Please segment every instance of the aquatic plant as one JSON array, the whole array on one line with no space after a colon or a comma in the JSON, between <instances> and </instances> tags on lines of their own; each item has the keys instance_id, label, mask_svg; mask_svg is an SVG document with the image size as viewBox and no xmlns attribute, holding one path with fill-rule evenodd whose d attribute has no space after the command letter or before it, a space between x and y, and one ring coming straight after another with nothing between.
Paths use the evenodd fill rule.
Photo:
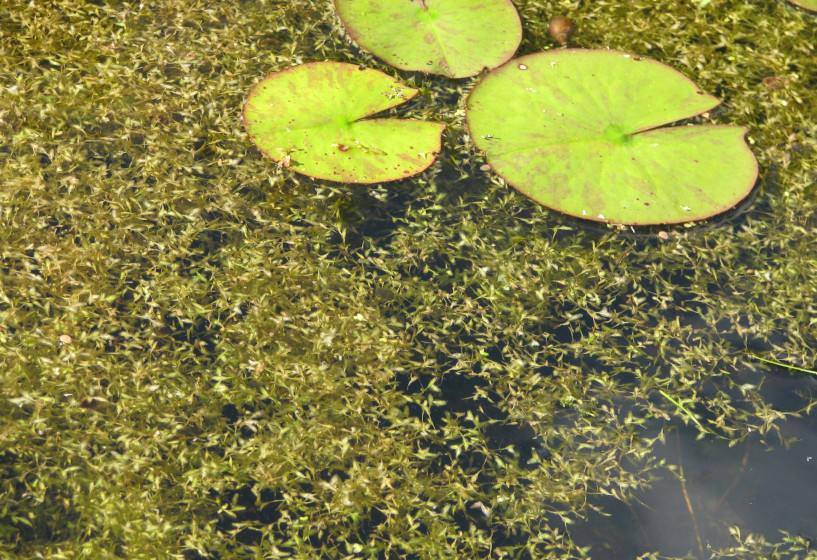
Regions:
<instances>
[{"instance_id":1,"label":"aquatic plant","mask_svg":"<svg viewBox=\"0 0 817 560\"><path fill-rule=\"evenodd\" d=\"M817 375L817 370L810 369L789 364L781 362L777 360L766 358L756 355L752 354L751 357L759 361L763 362L793 371L810 374L813 375Z\"/></svg>"},{"instance_id":2,"label":"aquatic plant","mask_svg":"<svg viewBox=\"0 0 817 560\"><path fill-rule=\"evenodd\" d=\"M468 97L466 115L472 138L493 169L518 190L543 205L580 218L629 225L681 223L704 219L728 210L747 195L757 180L757 162L743 139L747 129L734 126L659 127L706 112L721 103L674 69L637 55L611 51L574 49L557 53L538 53L507 63L484 76ZM313 177L343 182L373 183L406 178L427 169L440 149L441 124L391 119L359 119L398 105L418 92L375 70L339 63L310 63L268 76L252 90L245 105L244 120L249 136L264 153L284 166ZM335 0L336 10L353 39L394 66L464 78L506 61L517 48L521 35L518 14L508 1L461 0L440 5L431 0L406 1ZM550 34L564 46L574 24L561 15L549 23ZM479 18L461 17L477 10ZM475 22L491 22L490 30Z\"/></svg>"},{"instance_id":3,"label":"aquatic plant","mask_svg":"<svg viewBox=\"0 0 817 560\"><path fill-rule=\"evenodd\" d=\"M777 478L808 498L810 477L790 478L792 465L808 467L790 429L815 418L813 376L790 376L747 357L745 350L814 369L817 342L814 320L817 139L814 105L813 20L787 2L713 2L706 17L691 3L662 0L559 3L580 26L573 40L583 45L611 45L669 62L730 105L719 117L749 124L766 181L753 208L728 227L672 230L667 241L588 228L538 207L481 166L458 113L433 101L463 96L470 83L417 73L408 84L421 90L410 102L412 119L445 121L444 150L432 168L410 180L370 187L306 179L262 156L238 129L249 87L272 71L315 60L367 60L341 36L331 3L308 0L253 2L102 2L6 0L0 3L0 191L2 262L0 277L0 510L0 558L80 558L146 560L417 558L468 559L691 558L660 546L661 534L642 517L651 546L633 539L637 525L628 507L610 507L658 476L662 434L671 448L685 416L657 391L671 395L705 425L736 440L737 461L686 474L705 481L738 471L745 445L748 476L761 454L780 460ZM788 493L751 508L767 521L730 538L726 525L738 522L690 491L702 532L713 531L706 554L723 559L814 558L814 533ZM525 53L553 43L545 28L556 2L517 1L526 30ZM677 523L672 537L696 550L683 497L655 503L655 515ZM730 496L738 509L752 489L747 475ZM723 443L706 434L699 459ZM760 80L774 74L786 85L773 91Z\"/></svg>"},{"instance_id":4,"label":"aquatic plant","mask_svg":"<svg viewBox=\"0 0 817 560\"><path fill-rule=\"evenodd\" d=\"M340 62L320 62L299 65L266 77L252 89L244 106L244 123L251 140L270 158L300 173L318 178L351 183L374 183L400 179L419 173L431 165L440 149L440 138L445 125L424 121L381 118L365 120L360 119L401 104L416 95L417 90L407 87L381 72Z\"/></svg>"},{"instance_id":5,"label":"aquatic plant","mask_svg":"<svg viewBox=\"0 0 817 560\"><path fill-rule=\"evenodd\" d=\"M789 0L789 2L807 10L812 11L817 11L817 0Z\"/></svg>"},{"instance_id":6,"label":"aquatic plant","mask_svg":"<svg viewBox=\"0 0 817 560\"><path fill-rule=\"evenodd\" d=\"M566 50L529 55L512 61L482 78L468 98L466 116L473 141L485 154L493 169L521 192L545 206L585 219L631 225L677 223L703 219L729 209L747 195L757 179L757 162L743 139L747 128L715 125L657 127L706 112L720 103L718 99L701 91L692 81L666 65L632 54L603 50Z\"/></svg>"},{"instance_id":7,"label":"aquatic plant","mask_svg":"<svg viewBox=\"0 0 817 560\"><path fill-rule=\"evenodd\" d=\"M476 75L484 69L497 67L512 57L521 42L522 30L518 14L510 0L335 0L336 11L351 38L362 47L396 68L444 75L453 78L462 78Z\"/></svg>"}]
</instances>

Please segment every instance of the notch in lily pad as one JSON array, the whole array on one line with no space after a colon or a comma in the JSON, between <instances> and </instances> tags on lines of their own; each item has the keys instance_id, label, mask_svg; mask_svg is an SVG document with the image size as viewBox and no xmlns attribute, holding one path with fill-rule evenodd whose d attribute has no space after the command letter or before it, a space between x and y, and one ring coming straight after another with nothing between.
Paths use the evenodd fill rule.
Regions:
<instances>
[{"instance_id":1,"label":"notch in lily pad","mask_svg":"<svg viewBox=\"0 0 817 560\"><path fill-rule=\"evenodd\" d=\"M250 138L266 156L299 173L321 179L351 183L374 183L398 180L420 173L432 164L440 150L443 124L425 121L388 118L365 118L403 103L417 94L417 90L406 86L379 71L339 62L316 62L296 66L268 76L251 89L244 107L244 124Z\"/></svg>"},{"instance_id":2,"label":"notch in lily pad","mask_svg":"<svg viewBox=\"0 0 817 560\"><path fill-rule=\"evenodd\" d=\"M485 68L495 68L511 58L521 42L522 28L518 13L510 0L334 0L335 8L349 35L359 45L392 66L404 70L410 70L461 78L477 75Z\"/></svg>"},{"instance_id":3,"label":"notch in lily pad","mask_svg":"<svg viewBox=\"0 0 817 560\"><path fill-rule=\"evenodd\" d=\"M569 49L529 55L511 61L483 77L473 89L467 101L466 116L472 138L493 169L519 191L547 207L584 219L627 225L671 224L704 219L728 210L750 193L757 179L757 161L743 139L747 128L721 125L662 126L706 112L719 104L718 99L701 91L690 79L664 64L627 53L604 50Z\"/></svg>"}]
</instances>

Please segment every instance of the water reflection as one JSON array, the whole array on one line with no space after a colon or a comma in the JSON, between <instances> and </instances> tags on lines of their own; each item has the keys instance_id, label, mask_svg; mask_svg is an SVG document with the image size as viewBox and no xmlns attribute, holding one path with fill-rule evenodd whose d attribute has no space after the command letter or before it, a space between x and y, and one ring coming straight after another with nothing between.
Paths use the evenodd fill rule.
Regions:
<instances>
[{"instance_id":1,"label":"water reflection","mask_svg":"<svg viewBox=\"0 0 817 560\"><path fill-rule=\"evenodd\" d=\"M817 417L813 414L780 422L780 438L770 433L765 439L757 435L731 447L728 441L711 437L695 441L698 433L694 426L672 425L668 430L665 444L656 446L655 453L677 467L674 473L667 469L650 490L639 494L635 503L627 504L610 498L600 499L596 503L607 515L593 514L571 531L580 546L592 545L591 554L595 560L633 558L651 552L662 556L708 558L712 550L736 545L729 528L737 527L742 535L755 532L772 542L780 541L782 530L817 543L817 501L813 490L817 485ZM813 376L791 375L778 371L765 372L764 395L775 409L791 410L806 404L804 396L815 392L817 381Z\"/></svg>"}]
</instances>

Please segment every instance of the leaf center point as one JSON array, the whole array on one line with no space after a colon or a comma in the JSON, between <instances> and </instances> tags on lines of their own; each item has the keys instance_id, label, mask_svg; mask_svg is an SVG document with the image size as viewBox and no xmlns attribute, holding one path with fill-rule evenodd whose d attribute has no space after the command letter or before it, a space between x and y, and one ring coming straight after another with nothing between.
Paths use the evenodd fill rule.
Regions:
<instances>
[{"instance_id":1,"label":"leaf center point","mask_svg":"<svg viewBox=\"0 0 817 560\"><path fill-rule=\"evenodd\" d=\"M632 135L626 131L624 127L620 125L612 124L605 129L603 136L606 141L616 145L624 146L632 143L633 139Z\"/></svg>"},{"instance_id":2,"label":"leaf center point","mask_svg":"<svg viewBox=\"0 0 817 560\"><path fill-rule=\"evenodd\" d=\"M439 18L439 12L435 9L424 6L417 11L417 19L424 22L429 23Z\"/></svg>"},{"instance_id":3,"label":"leaf center point","mask_svg":"<svg viewBox=\"0 0 817 560\"><path fill-rule=\"evenodd\" d=\"M346 131L352 127L354 120L349 118L345 116L340 116L335 119L334 125L339 129Z\"/></svg>"}]
</instances>

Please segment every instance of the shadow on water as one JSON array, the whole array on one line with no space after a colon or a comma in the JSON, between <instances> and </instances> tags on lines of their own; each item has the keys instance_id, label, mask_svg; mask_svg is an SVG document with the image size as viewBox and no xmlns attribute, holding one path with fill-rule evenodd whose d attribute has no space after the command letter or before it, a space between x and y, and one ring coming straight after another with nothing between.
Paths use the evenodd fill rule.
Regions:
<instances>
[{"instance_id":1,"label":"shadow on water","mask_svg":"<svg viewBox=\"0 0 817 560\"><path fill-rule=\"evenodd\" d=\"M582 546L590 545L594 560L615 560L653 553L671 557L709 558L712 551L737 544L729 531L737 527L741 535L756 534L776 542L782 532L802 537L813 547L817 545L817 502L812 490L817 482L817 417L813 414L787 420L780 424L780 438L756 435L730 447L729 440L708 436L697 440L699 432L694 426L675 423L665 427L666 441L654 448L654 453L675 468L664 470L661 478L629 504L607 497L597 499L594 504L605 514L593 513L571 530L573 538ZM817 392L817 377L791 374L779 371L745 374L750 383L763 381L763 394L775 410L796 410L808 401L802 397ZM663 427L656 423L652 428L654 436Z\"/></svg>"}]
</instances>

